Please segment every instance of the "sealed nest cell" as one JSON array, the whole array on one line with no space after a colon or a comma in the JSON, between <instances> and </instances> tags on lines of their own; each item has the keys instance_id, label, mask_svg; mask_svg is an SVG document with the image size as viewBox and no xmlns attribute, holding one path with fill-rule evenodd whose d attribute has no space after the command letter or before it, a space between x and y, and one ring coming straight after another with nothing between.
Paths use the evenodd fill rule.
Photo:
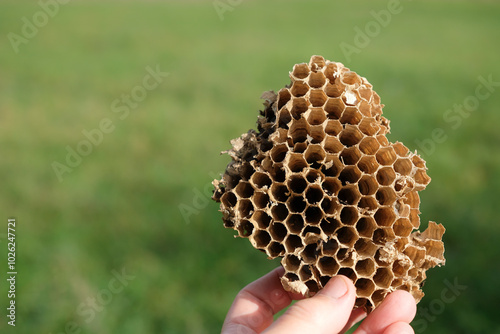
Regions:
<instances>
[{"instance_id":1,"label":"sealed nest cell","mask_svg":"<svg viewBox=\"0 0 500 334\"><path fill-rule=\"evenodd\" d=\"M399 142L392 143L385 137L389 130L389 121L383 117L380 98L367 80L339 63L327 61L322 56L313 56L309 63L296 64L290 74L291 83L277 93L267 92L263 94L265 108L257 122L257 131L251 130L231 142L233 147L227 152L232 159L221 179L213 182L215 189L213 199L219 202L225 227L235 229L240 237L248 238L254 247L266 253L269 258L280 257L285 273L281 281L286 290L312 296L335 275L345 275L353 281L357 293L356 306L370 311L381 303L387 294L395 290L408 290L418 302L424 295L421 289L428 268L445 264L443 239L444 227L433 222L423 232L419 231L419 191L423 190L430 181L424 160Z\"/></svg>"}]
</instances>

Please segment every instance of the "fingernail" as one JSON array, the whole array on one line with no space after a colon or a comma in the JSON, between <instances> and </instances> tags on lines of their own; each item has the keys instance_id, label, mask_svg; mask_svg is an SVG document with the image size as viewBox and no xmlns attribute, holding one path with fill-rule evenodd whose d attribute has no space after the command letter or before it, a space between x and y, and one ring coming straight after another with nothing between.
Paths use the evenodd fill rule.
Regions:
<instances>
[{"instance_id":1,"label":"fingernail","mask_svg":"<svg viewBox=\"0 0 500 334\"><path fill-rule=\"evenodd\" d=\"M324 288L322 292L333 298L339 299L340 298L344 296L348 291L348 287L343 278L341 277L335 277L331 279L330 280Z\"/></svg>"}]
</instances>

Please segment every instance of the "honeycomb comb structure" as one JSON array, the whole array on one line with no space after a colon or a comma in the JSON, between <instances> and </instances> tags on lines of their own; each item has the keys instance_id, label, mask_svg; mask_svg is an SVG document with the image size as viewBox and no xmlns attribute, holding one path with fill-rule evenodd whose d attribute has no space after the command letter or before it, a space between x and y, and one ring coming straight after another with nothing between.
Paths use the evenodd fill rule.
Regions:
<instances>
[{"instance_id":1,"label":"honeycomb comb structure","mask_svg":"<svg viewBox=\"0 0 500 334\"><path fill-rule=\"evenodd\" d=\"M281 257L285 273L281 281L285 289L311 296L323 287L331 277L340 274L347 276L353 281L357 293L356 306L370 311L382 302L387 294L398 289L409 291L417 302L424 296L421 288L427 269L444 264L443 226L430 221L424 233L419 231L419 191L423 190L430 181L424 160L400 143L390 143L386 137L389 130L389 121L382 116L382 105L379 97L367 80L337 62L330 62L319 56L313 56L309 63L296 64L290 74L291 83L277 93L267 92L263 94L265 108L259 117L257 131L251 130L231 142L233 147L227 152L232 158L221 180L213 180L215 189L213 199L219 202L225 227L235 229L240 237L248 238L254 247L266 253L269 258Z\"/></svg>"}]
</instances>

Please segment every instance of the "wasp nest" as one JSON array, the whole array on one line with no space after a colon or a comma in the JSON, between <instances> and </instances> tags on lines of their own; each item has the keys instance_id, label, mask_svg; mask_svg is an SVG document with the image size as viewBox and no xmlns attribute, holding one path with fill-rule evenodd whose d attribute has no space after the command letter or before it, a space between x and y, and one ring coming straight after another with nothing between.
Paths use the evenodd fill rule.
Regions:
<instances>
[{"instance_id":1,"label":"wasp nest","mask_svg":"<svg viewBox=\"0 0 500 334\"><path fill-rule=\"evenodd\" d=\"M339 63L327 61L321 56L313 56L308 64L296 64L290 74L291 84L277 93L264 92L265 108L258 120L258 131L251 130L231 142L233 147L228 152L232 159L221 180L214 180L214 200L219 201L225 227L235 229L240 237L248 238L254 247L265 252L271 258L282 257L281 263L286 271L281 281L285 289L311 296L323 287L333 275L345 275L355 283L357 294L356 306L370 311L380 303L388 293L399 289L409 291L418 303L424 294L421 289L428 268L444 264L443 226L432 222L424 232L414 231L420 227L419 192L431 181L426 172L425 161L399 142L391 143L386 138L389 128L389 121L383 117L380 98L367 80Z\"/></svg>"}]
</instances>

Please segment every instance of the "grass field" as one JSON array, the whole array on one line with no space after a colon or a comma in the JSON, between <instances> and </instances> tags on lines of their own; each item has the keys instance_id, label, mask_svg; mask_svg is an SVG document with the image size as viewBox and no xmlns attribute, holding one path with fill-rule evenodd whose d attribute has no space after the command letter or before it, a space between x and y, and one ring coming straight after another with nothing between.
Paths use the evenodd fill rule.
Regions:
<instances>
[{"instance_id":1,"label":"grass field","mask_svg":"<svg viewBox=\"0 0 500 334\"><path fill-rule=\"evenodd\" d=\"M295 63L308 61L313 53L341 62L368 79L382 98L385 116L391 120L391 141L400 140L425 158L433 181L421 195L422 221L434 220L445 225L446 266L430 270L414 326L417 333L500 333L496 309L500 295L497 283L500 272L500 222L497 212L500 186L500 86L491 85L489 95L459 114L453 106L473 101L481 78L499 83L500 4L496 1L402 1L383 27L372 14L388 9L388 1L331 2L314 0L243 1L221 14L210 1L73 1L58 7L55 14L44 22L38 1L0 1L0 171L2 182L0 189L0 277L1 333L217 333L238 289L279 265L253 249L247 240L232 238L233 232L223 228L218 206L207 199L211 180L224 169L230 158L218 154L229 147L229 141L254 126L261 105L260 94L266 90L277 90L289 82L287 74ZM6 324L7 290L4 275L7 271L7 217L17 219L16 328ZM435 129L441 129L447 139L429 144ZM443 298L449 283L467 287ZM36 33L23 26L35 18L39 24ZM361 45L358 32L375 27ZM342 52L342 44L357 48L352 53ZM182 215L180 208L190 208L189 215ZM95 141L90 147L85 133Z\"/></svg>"}]
</instances>

